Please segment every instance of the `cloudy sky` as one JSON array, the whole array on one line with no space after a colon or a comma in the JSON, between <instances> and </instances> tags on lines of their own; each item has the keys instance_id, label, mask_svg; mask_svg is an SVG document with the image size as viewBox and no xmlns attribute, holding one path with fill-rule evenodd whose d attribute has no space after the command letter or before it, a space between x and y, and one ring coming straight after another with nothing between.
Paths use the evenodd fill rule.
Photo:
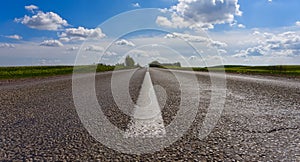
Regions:
<instances>
[{"instance_id":1,"label":"cloudy sky","mask_svg":"<svg viewBox=\"0 0 300 162\"><path fill-rule=\"evenodd\" d=\"M300 14L299 10L300 0L153 0L114 0L110 1L104 0L39 0L28 0L24 1L16 0L2 2L0 13L0 66L31 65L58 65L89 64L99 62L110 64L122 62L126 55L130 55L143 66L154 59L163 62L180 62L185 66L201 66L223 64L263 65L284 64L300 64Z\"/></svg>"}]
</instances>

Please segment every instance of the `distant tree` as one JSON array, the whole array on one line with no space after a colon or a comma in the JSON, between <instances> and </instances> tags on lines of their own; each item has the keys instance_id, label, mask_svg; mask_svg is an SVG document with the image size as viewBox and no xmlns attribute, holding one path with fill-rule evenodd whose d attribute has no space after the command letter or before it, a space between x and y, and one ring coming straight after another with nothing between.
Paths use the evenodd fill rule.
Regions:
<instances>
[{"instance_id":1,"label":"distant tree","mask_svg":"<svg viewBox=\"0 0 300 162\"><path fill-rule=\"evenodd\" d=\"M159 63L158 61L154 61L150 63L149 66L152 67L159 67L160 68L172 66L181 67L181 63L180 62L172 63Z\"/></svg>"},{"instance_id":2,"label":"distant tree","mask_svg":"<svg viewBox=\"0 0 300 162\"><path fill-rule=\"evenodd\" d=\"M161 64L157 61L154 61L150 63L153 64L159 65Z\"/></svg>"},{"instance_id":3,"label":"distant tree","mask_svg":"<svg viewBox=\"0 0 300 162\"><path fill-rule=\"evenodd\" d=\"M180 62L176 62L175 64L174 62L174 66L181 67L181 66Z\"/></svg>"},{"instance_id":4,"label":"distant tree","mask_svg":"<svg viewBox=\"0 0 300 162\"><path fill-rule=\"evenodd\" d=\"M121 67L125 66L124 63L117 63L116 66L123 66Z\"/></svg>"},{"instance_id":5,"label":"distant tree","mask_svg":"<svg viewBox=\"0 0 300 162\"><path fill-rule=\"evenodd\" d=\"M152 61L149 65L149 67L160 67L162 65L157 61Z\"/></svg>"},{"instance_id":6,"label":"distant tree","mask_svg":"<svg viewBox=\"0 0 300 162\"><path fill-rule=\"evenodd\" d=\"M126 55L125 61L125 65L128 67L134 67L135 63L135 62L131 56L130 58L129 54L127 57Z\"/></svg>"}]
</instances>

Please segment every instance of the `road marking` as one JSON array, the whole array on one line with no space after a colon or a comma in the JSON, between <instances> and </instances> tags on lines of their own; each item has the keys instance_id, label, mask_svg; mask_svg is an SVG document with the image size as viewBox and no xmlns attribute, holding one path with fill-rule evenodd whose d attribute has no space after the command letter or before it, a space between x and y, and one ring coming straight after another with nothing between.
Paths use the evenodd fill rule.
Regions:
<instances>
[{"instance_id":1,"label":"road marking","mask_svg":"<svg viewBox=\"0 0 300 162\"><path fill-rule=\"evenodd\" d=\"M164 137L166 134L166 132L163 121L160 107L154 89L151 79L149 71L147 71L145 75L144 79L136 105L135 106L133 117L131 123L130 123L127 131L125 132L124 137L127 138L133 137L148 138L155 138Z\"/></svg>"}]
</instances>

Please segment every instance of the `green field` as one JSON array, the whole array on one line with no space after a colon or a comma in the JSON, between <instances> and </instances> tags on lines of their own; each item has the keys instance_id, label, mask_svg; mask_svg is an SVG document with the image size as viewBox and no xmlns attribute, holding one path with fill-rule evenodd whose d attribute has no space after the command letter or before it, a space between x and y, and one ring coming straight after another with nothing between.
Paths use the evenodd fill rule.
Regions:
<instances>
[{"instance_id":1,"label":"green field","mask_svg":"<svg viewBox=\"0 0 300 162\"><path fill-rule=\"evenodd\" d=\"M300 65L289 65L267 66L245 66L227 65L223 67L221 66L209 67L211 68L203 67L188 67L166 66L160 68L176 69L183 70L206 71L216 71L216 72L225 70L227 72L231 73L254 74L270 75L291 76L300 76ZM26 67L0 67L0 79L13 79L24 78L37 77L52 76L59 75L72 74L74 67L72 66L28 66ZM111 71L115 69L129 69L125 67L116 66L112 66L99 64L100 65L83 66L77 66L75 69L76 72L83 72L81 73L90 72L94 72L96 67L97 66L96 72L100 72L107 71Z\"/></svg>"},{"instance_id":2,"label":"green field","mask_svg":"<svg viewBox=\"0 0 300 162\"><path fill-rule=\"evenodd\" d=\"M228 72L238 73L257 74L263 74L280 75L299 76L300 74L300 66L298 65L280 65L276 66L225 66L225 71Z\"/></svg>"},{"instance_id":3,"label":"green field","mask_svg":"<svg viewBox=\"0 0 300 162\"><path fill-rule=\"evenodd\" d=\"M210 68L204 67L189 67L191 68L185 67L180 67L170 66L164 67L162 68L176 69L185 70L204 71L216 71L216 72L225 70L226 72L231 73L253 74L271 75L294 76L300 76L300 65L287 65L267 66L249 66L229 65L224 65L226 66L222 66L208 67Z\"/></svg>"},{"instance_id":4,"label":"green field","mask_svg":"<svg viewBox=\"0 0 300 162\"><path fill-rule=\"evenodd\" d=\"M73 66L25 66L23 67L0 67L0 79L13 79L22 78L37 77L52 76L59 75L72 74L73 72ZM95 71L96 66L97 66L96 72L109 71L115 70L115 66L113 66L98 64L100 65L85 66L76 66L75 71L78 72L91 72Z\"/></svg>"}]
</instances>

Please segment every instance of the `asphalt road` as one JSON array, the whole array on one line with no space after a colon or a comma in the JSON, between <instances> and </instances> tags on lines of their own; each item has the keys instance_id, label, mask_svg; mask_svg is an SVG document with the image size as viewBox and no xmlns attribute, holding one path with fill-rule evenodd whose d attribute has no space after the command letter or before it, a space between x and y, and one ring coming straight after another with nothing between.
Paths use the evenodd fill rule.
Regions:
<instances>
[{"instance_id":1,"label":"asphalt road","mask_svg":"<svg viewBox=\"0 0 300 162\"><path fill-rule=\"evenodd\" d=\"M37 79L28 79L17 81L0 82L0 160L24 160L33 161L37 160L58 161L66 160L71 161L77 160L84 161L90 160L107 161L153 161L162 160L172 161L176 160L215 161L300 161L300 83L298 79L289 79L273 77L239 75L235 74L227 74L226 98L224 108L214 128L207 137L199 139L199 132L206 117L212 96L211 80L207 73L198 72L196 76L191 72L173 71L158 69L150 69L149 73L155 90L166 132L165 136L172 136L168 131L172 130L172 121L176 120L181 104L188 108L197 106L197 112L189 117L195 117L191 123L188 118L180 118L179 127L175 127L173 131L186 129L184 124L191 124L186 132L169 146L155 152L137 155L119 152L106 146L91 136L80 119L75 108L72 90L72 76L65 76ZM112 81L112 72L98 73L95 80L95 87L96 97L102 111L110 122L120 130L127 132L132 124L132 115L135 110L135 103L138 102L144 79L146 69L140 69L135 71L129 70L114 73L116 83ZM182 98L182 88L187 90L185 94L189 98ZM80 100L89 101L89 93ZM82 85L82 94L89 85ZM197 81L196 88L193 80L194 76ZM129 90L123 87L128 83ZM220 74L214 74L217 79ZM129 79L125 77L133 74ZM84 79L85 75L78 79ZM86 103L88 109L90 103ZM115 138L113 133L111 139ZM106 130L98 130L102 132Z\"/></svg>"}]
</instances>

